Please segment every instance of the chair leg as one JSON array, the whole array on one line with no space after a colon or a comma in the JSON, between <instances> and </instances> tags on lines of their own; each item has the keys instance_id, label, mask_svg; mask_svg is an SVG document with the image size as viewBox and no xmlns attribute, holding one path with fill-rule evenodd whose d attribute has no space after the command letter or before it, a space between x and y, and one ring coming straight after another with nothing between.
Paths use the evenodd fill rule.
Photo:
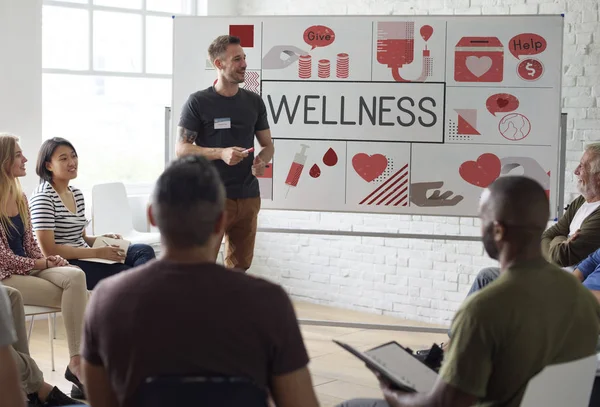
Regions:
<instances>
[{"instance_id":1,"label":"chair leg","mask_svg":"<svg viewBox=\"0 0 600 407\"><path fill-rule=\"evenodd\" d=\"M54 349L53 345L54 337L53 332L54 334L53 327L54 327L53 318L51 314L48 314L49 333L49 337L51 354L52 371L55 371Z\"/></svg>"},{"instance_id":2,"label":"chair leg","mask_svg":"<svg viewBox=\"0 0 600 407\"><path fill-rule=\"evenodd\" d=\"M58 313L54 313L53 316L53 338L56 339L56 314Z\"/></svg>"},{"instance_id":3,"label":"chair leg","mask_svg":"<svg viewBox=\"0 0 600 407\"><path fill-rule=\"evenodd\" d=\"M218 256L220 259L220 265L223 265L224 267L224 261L225 247L223 242L220 247L219 254L218 252Z\"/></svg>"},{"instance_id":4,"label":"chair leg","mask_svg":"<svg viewBox=\"0 0 600 407\"><path fill-rule=\"evenodd\" d=\"M28 343L29 345L31 334L32 334L32 330L34 325L34 320L35 316L32 315L31 317L31 321L28 334Z\"/></svg>"}]
</instances>

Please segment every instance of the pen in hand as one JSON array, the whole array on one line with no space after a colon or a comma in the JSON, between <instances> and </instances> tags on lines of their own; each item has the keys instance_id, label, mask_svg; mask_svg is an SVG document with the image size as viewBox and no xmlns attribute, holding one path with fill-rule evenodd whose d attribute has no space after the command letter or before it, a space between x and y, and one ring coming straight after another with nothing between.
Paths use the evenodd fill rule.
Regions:
<instances>
[{"instance_id":1,"label":"pen in hand","mask_svg":"<svg viewBox=\"0 0 600 407\"><path fill-rule=\"evenodd\" d=\"M105 239L102 239L102 241L106 246L111 247L119 248L119 253L120 252L122 251L119 247L118 245L112 245L108 243Z\"/></svg>"},{"instance_id":2,"label":"pen in hand","mask_svg":"<svg viewBox=\"0 0 600 407\"><path fill-rule=\"evenodd\" d=\"M102 239L102 242L108 247L112 247L119 248L119 249L118 252L119 255L123 256L124 251L120 249L119 246L115 245L112 245L108 243L105 239Z\"/></svg>"}]
</instances>

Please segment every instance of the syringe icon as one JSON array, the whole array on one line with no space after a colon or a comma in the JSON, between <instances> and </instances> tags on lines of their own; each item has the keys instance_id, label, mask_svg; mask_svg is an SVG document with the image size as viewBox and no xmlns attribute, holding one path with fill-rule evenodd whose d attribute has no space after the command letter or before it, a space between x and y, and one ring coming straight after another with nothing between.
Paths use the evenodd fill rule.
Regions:
<instances>
[{"instance_id":1,"label":"syringe icon","mask_svg":"<svg viewBox=\"0 0 600 407\"><path fill-rule=\"evenodd\" d=\"M294 159L291 164L285 183L288 187L288 191L286 193L286 199L288 194L291 187L296 187L298 183L306 161L307 157L305 153L306 149L310 146L301 143L301 151L295 154Z\"/></svg>"}]
</instances>

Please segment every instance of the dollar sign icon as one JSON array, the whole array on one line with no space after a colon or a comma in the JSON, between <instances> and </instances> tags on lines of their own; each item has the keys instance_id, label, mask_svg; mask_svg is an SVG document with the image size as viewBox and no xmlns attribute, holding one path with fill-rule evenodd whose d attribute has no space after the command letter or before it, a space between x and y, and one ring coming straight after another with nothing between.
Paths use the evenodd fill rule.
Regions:
<instances>
[{"instance_id":1,"label":"dollar sign icon","mask_svg":"<svg viewBox=\"0 0 600 407\"><path fill-rule=\"evenodd\" d=\"M517 69L517 73L520 78L527 81L533 81L538 79L542 76L543 72L543 66L541 62L536 59L530 58L524 60L518 65Z\"/></svg>"}]
</instances>

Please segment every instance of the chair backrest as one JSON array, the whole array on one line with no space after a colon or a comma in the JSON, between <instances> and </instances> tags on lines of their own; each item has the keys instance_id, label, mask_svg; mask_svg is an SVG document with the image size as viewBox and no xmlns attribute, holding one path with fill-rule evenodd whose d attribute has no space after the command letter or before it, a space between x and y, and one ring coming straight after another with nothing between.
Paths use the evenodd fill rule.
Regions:
<instances>
[{"instance_id":1,"label":"chair backrest","mask_svg":"<svg viewBox=\"0 0 600 407\"><path fill-rule=\"evenodd\" d=\"M137 392L138 407L175 407L179 406L216 407L267 407L267 392L250 380L240 377L208 376L160 376L147 378L141 385Z\"/></svg>"},{"instance_id":2,"label":"chair backrest","mask_svg":"<svg viewBox=\"0 0 600 407\"><path fill-rule=\"evenodd\" d=\"M132 214L124 184L119 182L94 185L92 189L92 217L93 233L97 235L108 233L113 233L126 234L133 230L133 225Z\"/></svg>"},{"instance_id":3,"label":"chair backrest","mask_svg":"<svg viewBox=\"0 0 600 407\"><path fill-rule=\"evenodd\" d=\"M596 354L592 356L570 362L548 366L530 380L521 403L519 407L562 407L566 406L573 407L588 407L597 369L598 360Z\"/></svg>"}]
</instances>

